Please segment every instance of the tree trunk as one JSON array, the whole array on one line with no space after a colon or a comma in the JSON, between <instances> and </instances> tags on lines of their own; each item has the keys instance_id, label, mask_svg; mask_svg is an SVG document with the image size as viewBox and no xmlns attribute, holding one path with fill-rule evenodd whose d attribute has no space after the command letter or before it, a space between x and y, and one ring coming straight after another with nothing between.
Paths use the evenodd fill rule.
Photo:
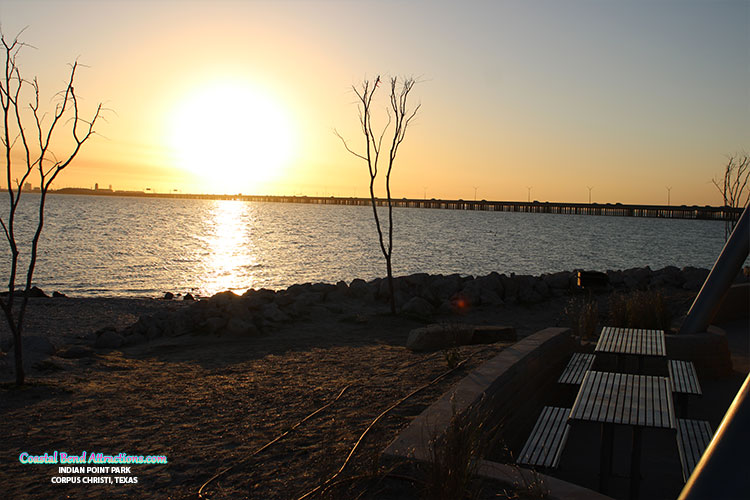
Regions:
<instances>
[{"instance_id":1,"label":"tree trunk","mask_svg":"<svg viewBox=\"0 0 750 500\"><path fill-rule=\"evenodd\" d=\"M13 329L14 349L15 370L16 376L16 384L20 386L24 384L25 379L25 375L23 366L22 345L22 338L21 333L18 329Z\"/></svg>"},{"instance_id":2,"label":"tree trunk","mask_svg":"<svg viewBox=\"0 0 750 500\"><path fill-rule=\"evenodd\" d=\"M387 272L387 276L389 289L391 313L395 315L396 313L396 301L395 297L393 277L392 272L392 268L390 255L386 256Z\"/></svg>"}]
</instances>

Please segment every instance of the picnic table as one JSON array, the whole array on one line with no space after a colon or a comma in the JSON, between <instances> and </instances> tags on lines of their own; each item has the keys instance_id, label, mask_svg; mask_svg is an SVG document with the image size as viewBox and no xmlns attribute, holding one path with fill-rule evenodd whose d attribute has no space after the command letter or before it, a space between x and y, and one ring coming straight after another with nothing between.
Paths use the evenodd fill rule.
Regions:
<instances>
[{"instance_id":1,"label":"picnic table","mask_svg":"<svg viewBox=\"0 0 750 500\"><path fill-rule=\"evenodd\" d=\"M594 351L597 354L613 354L617 360L618 371L623 371L626 357L636 357L638 366L638 373L642 373L644 360L646 358L658 359L663 362L663 367L666 371L666 352L665 333L661 330L639 329L604 327L602 331Z\"/></svg>"},{"instance_id":2,"label":"picnic table","mask_svg":"<svg viewBox=\"0 0 750 500\"><path fill-rule=\"evenodd\" d=\"M670 381L667 377L595 371L587 371L584 377L577 397L570 412L568 423L572 425L589 424L599 424L602 430L602 442L600 459L600 491L606 492L608 479L612 468L613 434L615 425L625 425L633 428L630 478L631 482L631 498L637 498L640 475L641 441L641 430L647 427L664 429L676 433L676 423Z\"/></svg>"}]
</instances>

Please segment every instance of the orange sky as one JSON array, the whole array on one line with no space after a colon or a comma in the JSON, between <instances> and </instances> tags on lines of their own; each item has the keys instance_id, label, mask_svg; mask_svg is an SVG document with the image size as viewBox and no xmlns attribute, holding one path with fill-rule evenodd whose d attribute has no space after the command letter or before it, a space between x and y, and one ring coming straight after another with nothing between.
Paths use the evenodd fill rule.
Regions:
<instances>
[{"instance_id":1,"label":"orange sky","mask_svg":"<svg viewBox=\"0 0 750 500\"><path fill-rule=\"evenodd\" d=\"M590 191L595 202L666 203L668 186L673 204L718 204L721 199L709 180L720 173L728 155L750 149L750 17L748 2L564 2L418 2L140 2L9 1L0 5L2 32L9 38L28 25L22 39L36 47L22 52L20 62L27 76L37 75L44 90L60 90L69 62L77 58L85 65L75 86L88 111L101 99L110 110L76 163L57 181L57 186L112 186L116 189L195 192L366 196L368 177L365 165L345 151L332 131L336 127L356 149L361 143L352 84L377 75L413 75L421 79L412 95L422 106L397 159L392 184L394 197L466 198L526 200L530 186L532 200L586 202ZM386 104L383 99L374 110L380 117Z\"/></svg>"}]
</instances>

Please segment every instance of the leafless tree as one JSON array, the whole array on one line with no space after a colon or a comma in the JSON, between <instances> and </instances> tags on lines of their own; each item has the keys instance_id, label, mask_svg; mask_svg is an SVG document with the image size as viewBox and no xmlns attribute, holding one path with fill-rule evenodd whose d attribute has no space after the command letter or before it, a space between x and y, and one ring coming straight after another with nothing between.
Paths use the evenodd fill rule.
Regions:
<instances>
[{"instance_id":1,"label":"leafless tree","mask_svg":"<svg viewBox=\"0 0 750 500\"><path fill-rule=\"evenodd\" d=\"M17 62L18 54L26 45L17 36L12 40L8 40L0 33L0 42L4 64L4 71L0 78L0 106L2 110L2 137L9 204L8 212L0 217L0 225L10 249L10 264L7 295L0 300L0 304L13 338L16 383L20 385L24 383L25 376L23 367L22 332L36 264L39 243L44 224L44 211L48 192L53 181L74 159L83 145L94 133L94 127L102 111L102 105L98 104L90 119L86 120L80 116L79 101L74 88L74 81L79 64L72 64L66 87L54 97L54 111L48 114L40 110L40 89L37 79L29 80L23 78ZM35 227L31 241L27 243L19 242L17 232L18 210L25 184L33 178L39 183L39 197ZM60 141L66 141L67 152L58 157L53 150L53 143L59 146ZM17 279L23 283L23 291L16 291Z\"/></svg>"},{"instance_id":2,"label":"leafless tree","mask_svg":"<svg viewBox=\"0 0 750 500\"><path fill-rule=\"evenodd\" d=\"M354 151L337 131L333 131L341 140L347 151L367 163L370 177L369 189L372 208L378 234L380 248L386 262L391 312L396 314L396 307L392 269L393 237L393 211L390 184L390 178L399 147L404 140L408 126L417 113L421 105L417 105L412 110L408 106L408 97L417 81L413 78L390 78L390 105L386 108L387 122L383 128L377 130L373 127L372 110L373 99L381 83L381 79L379 75L373 83L365 79L361 85L352 87L357 99L361 130L365 138L365 149L362 153ZM385 185L388 214L388 226L387 237L384 233L377 208L378 202L375 193L375 186L384 138L388 133Z\"/></svg>"},{"instance_id":3,"label":"leafless tree","mask_svg":"<svg viewBox=\"0 0 750 500\"><path fill-rule=\"evenodd\" d=\"M716 179L712 179L712 182L722 196L724 207L731 208L730 214L725 226L725 241L733 230L739 218L741 210L740 209L747 205L750 198L750 190L748 190L748 182L750 175L750 155L745 153L729 156L723 174L723 178Z\"/></svg>"}]
</instances>

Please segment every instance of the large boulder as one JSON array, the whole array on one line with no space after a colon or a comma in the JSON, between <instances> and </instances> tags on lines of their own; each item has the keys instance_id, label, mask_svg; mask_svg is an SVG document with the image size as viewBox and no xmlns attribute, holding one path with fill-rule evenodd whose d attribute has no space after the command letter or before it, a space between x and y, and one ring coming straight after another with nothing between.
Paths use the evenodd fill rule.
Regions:
<instances>
[{"instance_id":1,"label":"large boulder","mask_svg":"<svg viewBox=\"0 0 750 500\"><path fill-rule=\"evenodd\" d=\"M432 285L434 293L437 299L444 300L450 298L460 291L462 284L461 275L456 274L445 276L440 276L435 278Z\"/></svg>"},{"instance_id":2,"label":"large boulder","mask_svg":"<svg viewBox=\"0 0 750 500\"><path fill-rule=\"evenodd\" d=\"M113 329L105 329L98 336L95 342L95 347L100 348L107 348L116 349L120 347L123 343L123 337L118 332Z\"/></svg>"},{"instance_id":3,"label":"large boulder","mask_svg":"<svg viewBox=\"0 0 750 500\"><path fill-rule=\"evenodd\" d=\"M444 349L467 344L471 342L473 335L474 329L472 325L458 324L434 324L419 328L414 329L409 333L406 344L406 347L414 351L432 351Z\"/></svg>"},{"instance_id":4,"label":"large boulder","mask_svg":"<svg viewBox=\"0 0 750 500\"><path fill-rule=\"evenodd\" d=\"M421 318L428 318L432 316L434 312L433 306L426 300L420 297L413 297L402 306L401 311L404 314L414 316Z\"/></svg>"},{"instance_id":5,"label":"large boulder","mask_svg":"<svg viewBox=\"0 0 750 500\"><path fill-rule=\"evenodd\" d=\"M574 274L566 271L549 274L542 275L542 279L548 287L554 290L566 290L571 288L571 284L573 279Z\"/></svg>"},{"instance_id":6,"label":"large boulder","mask_svg":"<svg viewBox=\"0 0 750 500\"><path fill-rule=\"evenodd\" d=\"M515 274L511 273L509 277L505 275L499 275L502 282L503 290L503 299L507 302L511 303L515 302L518 296L519 290L519 283L518 278Z\"/></svg>"},{"instance_id":7,"label":"large boulder","mask_svg":"<svg viewBox=\"0 0 750 500\"><path fill-rule=\"evenodd\" d=\"M225 330L228 335L238 337L242 337L255 336L259 334L259 331L254 324L237 317L232 317L227 323Z\"/></svg>"},{"instance_id":8,"label":"large boulder","mask_svg":"<svg viewBox=\"0 0 750 500\"><path fill-rule=\"evenodd\" d=\"M686 290L699 290L703 285L709 273L709 270L700 268L688 267L681 269L684 281L682 288Z\"/></svg>"},{"instance_id":9,"label":"large boulder","mask_svg":"<svg viewBox=\"0 0 750 500\"><path fill-rule=\"evenodd\" d=\"M523 303L532 304L542 302L544 298L535 277L524 275L522 276L518 276L518 300ZM539 280L540 285L544 283Z\"/></svg>"},{"instance_id":10,"label":"large boulder","mask_svg":"<svg viewBox=\"0 0 750 500\"><path fill-rule=\"evenodd\" d=\"M33 353L40 356L49 356L54 355L56 350L53 344L46 337L40 336L22 336L22 344L24 353Z\"/></svg>"},{"instance_id":11,"label":"large boulder","mask_svg":"<svg viewBox=\"0 0 750 500\"><path fill-rule=\"evenodd\" d=\"M629 269L624 271L623 282L625 286L632 290L641 290L646 289L650 282L652 272L649 266L646 267Z\"/></svg>"}]
</instances>

